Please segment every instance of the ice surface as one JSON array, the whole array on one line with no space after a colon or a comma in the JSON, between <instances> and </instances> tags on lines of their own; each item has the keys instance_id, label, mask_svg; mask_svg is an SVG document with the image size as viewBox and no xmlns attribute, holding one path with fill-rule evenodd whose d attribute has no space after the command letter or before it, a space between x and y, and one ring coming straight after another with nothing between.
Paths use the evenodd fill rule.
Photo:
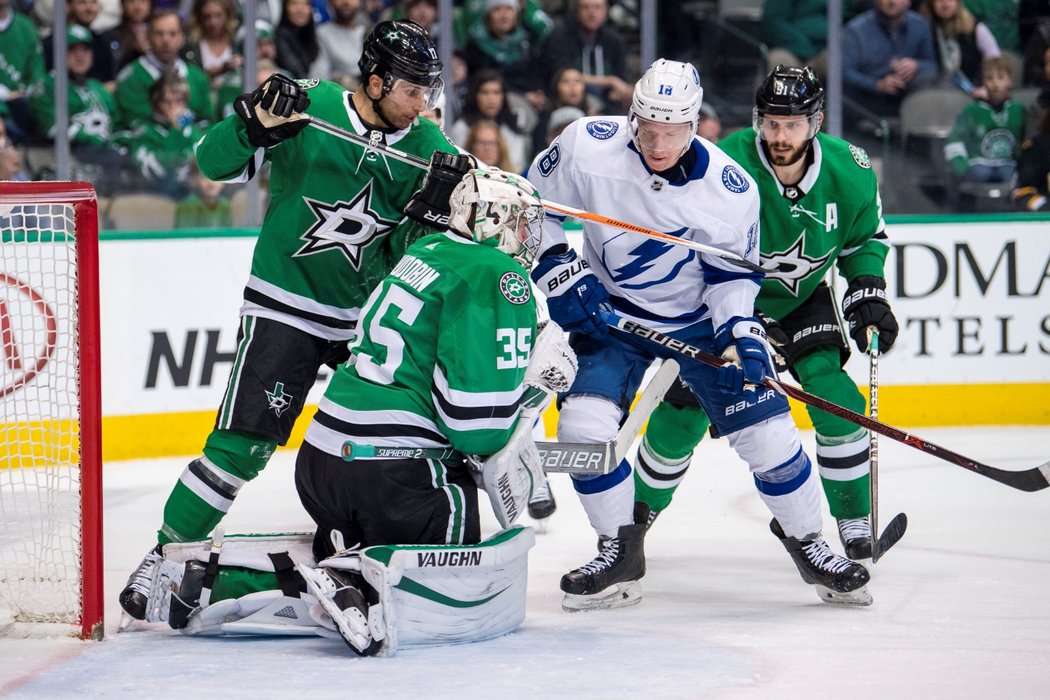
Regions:
<instances>
[{"instance_id":1,"label":"ice surface","mask_svg":"<svg viewBox=\"0 0 1050 700\"><path fill-rule=\"evenodd\" d=\"M403 651L393 659L357 658L340 642L323 639L186 639L163 626L140 625L118 636L117 592L152 542L163 502L187 459L110 463L105 467L107 639L99 644L66 639L0 640L0 695L16 698L412 698L779 698L1046 698L1050 645L1050 491L1021 493L888 439L881 440L880 507L883 523L902 510L911 521L905 538L873 569L873 607L847 610L824 605L801 580L782 547L767 530L768 517L746 469L723 440L705 440L671 508L660 516L647 542L648 567L642 603L630 609L571 614L560 611L559 576L593 557L595 538L564 474L551 477L559 507L531 554L527 620L516 634L472 645ZM310 527L292 486L293 452L279 452L261 477L243 489L227 520L227 532L301 530ZM919 430L923 437L990 465L1014 470L1036 466L1050 458L1050 427ZM825 534L840 549L831 518L825 513ZM812 456L812 433L803 434ZM486 512L486 532L496 528Z\"/></svg>"}]
</instances>

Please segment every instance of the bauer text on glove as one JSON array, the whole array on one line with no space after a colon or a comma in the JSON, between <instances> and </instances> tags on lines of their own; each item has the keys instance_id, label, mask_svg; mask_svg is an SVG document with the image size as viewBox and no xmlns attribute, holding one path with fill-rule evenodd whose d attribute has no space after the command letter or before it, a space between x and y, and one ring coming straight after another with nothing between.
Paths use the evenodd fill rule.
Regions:
<instances>
[{"instance_id":1,"label":"bauer text on glove","mask_svg":"<svg viewBox=\"0 0 1050 700\"><path fill-rule=\"evenodd\" d=\"M878 348L880 353L885 353L892 347L898 334L898 325L886 297L886 284L883 278L872 275L861 275L850 283L844 296L842 304L842 312L849 325L849 333L861 352L868 352L867 328L872 325L878 329Z\"/></svg>"}]
</instances>

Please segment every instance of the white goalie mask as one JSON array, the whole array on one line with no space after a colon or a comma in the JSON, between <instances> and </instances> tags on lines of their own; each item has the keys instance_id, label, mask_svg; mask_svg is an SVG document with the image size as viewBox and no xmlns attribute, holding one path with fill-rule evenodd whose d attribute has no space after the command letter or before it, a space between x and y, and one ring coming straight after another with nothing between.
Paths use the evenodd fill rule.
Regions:
<instances>
[{"instance_id":1,"label":"white goalie mask","mask_svg":"<svg viewBox=\"0 0 1050 700\"><path fill-rule=\"evenodd\" d=\"M667 136L671 135L682 154L692 140L697 128L703 93L697 68L688 63L658 59L647 70L635 86L629 116L630 131L635 145L639 150L663 149L667 147ZM665 128L652 129L652 125L678 125L689 125L677 130Z\"/></svg>"},{"instance_id":2,"label":"white goalie mask","mask_svg":"<svg viewBox=\"0 0 1050 700\"><path fill-rule=\"evenodd\" d=\"M480 244L491 246L513 257L526 268L530 266L541 246L544 212L539 193L533 185L523 177L497 169L475 169L466 174L451 194L449 224L451 228Z\"/></svg>"}]
</instances>

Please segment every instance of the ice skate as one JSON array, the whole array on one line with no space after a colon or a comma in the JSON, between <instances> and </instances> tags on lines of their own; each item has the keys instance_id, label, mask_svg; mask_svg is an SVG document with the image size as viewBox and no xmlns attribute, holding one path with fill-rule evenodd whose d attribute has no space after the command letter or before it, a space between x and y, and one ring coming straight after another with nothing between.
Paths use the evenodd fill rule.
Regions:
<instances>
[{"instance_id":1,"label":"ice skate","mask_svg":"<svg viewBox=\"0 0 1050 700\"><path fill-rule=\"evenodd\" d=\"M330 617L343 640L357 654L361 656L375 655L380 649L382 641L374 639L369 622L369 606L361 589L366 584L361 576L352 572L334 569L329 567L315 568L299 565L296 568L303 576L311 593L316 596L319 604L324 611Z\"/></svg>"},{"instance_id":2,"label":"ice skate","mask_svg":"<svg viewBox=\"0 0 1050 700\"><path fill-rule=\"evenodd\" d=\"M661 511L648 509L650 508L640 501L635 503L635 522L644 524L646 534L649 530Z\"/></svg>"},{"instance_id":3,"label":"ice skate","mask_svg":"<svg viewBox=\"0 0 1050 700\"><path fill-rule=\"evenodd\" d=\"M172 586L177 586L181 580L183 568L182 563L176 564L164 560L159 544L155 549L150 551L130 576L126 585L119 595L119 602L123 611L119 628L120 632L127 628L133 620L162 621L167 619L168 608Z\"/></svg>"},{"instance_id":4,"label":"ice skate","mask_svg":"<svg viewBox=\"0 0 1050 700\"><path fill-rule=\"evenodd\" d=\"M865 587L871 577L864 566L834 553L820 534L811 539L803 540L786 536L777 520L773 519L770 524L770 529L781 541L792 558L805 582L814 585L821 600L826 603L838 605L867 606L873 602L872 597Z\"/></svg>"},{"instance_id":5,"label":"ice skate","mask_svg":"<svg viewBox=\"0 0 1050 700\"><path fill-rule=\"evenodd\" d=\"M550 487L549 481L544 479L541 483L537 484L533 490L532 494L527 507L529 516L535 520L541 521L551 516L555 511L557 507L556 502Z\"/></svg>"},{"instance_id":6,"label":"ice skate","mask_svg":"<svg viewBox=\"0 0 1050 700\"><path fill-rule=\"evenodd\" d=\"M638 580L645 574L644 541L645 525L633 524L619 527L617 536L603 541L598 556L587 564L571 571L562 577L560 587L566 594L562 603L563 609L569 612L597 609L625 607L640 602L642 593Z\"/></svg>"},{"instance_id":7,"label":"ice skate","mask_svg":"<svg viewBox=\"0 0 1050 700\"><path fill-rule=\"evenodd\" d=\"M200 610L200 601L206 570L206 564L195 560L186 561L182 580L178 586L177 590L173 590L170 599L168 619L169 626L174 629L184 629L189 623L191 617Z\"/></svg>"},{"instance_id":8,"label":"ice skate","mask_svg":"<svg viewBox=\"0 0 1050 700\"><path fill-rule=\"evenodd\" d=\"M841 519L837 520L838 529L845 553L848 558L853 560L872 559L871 530L867 517L850 519Z\"/></svg>"}]
</instances>

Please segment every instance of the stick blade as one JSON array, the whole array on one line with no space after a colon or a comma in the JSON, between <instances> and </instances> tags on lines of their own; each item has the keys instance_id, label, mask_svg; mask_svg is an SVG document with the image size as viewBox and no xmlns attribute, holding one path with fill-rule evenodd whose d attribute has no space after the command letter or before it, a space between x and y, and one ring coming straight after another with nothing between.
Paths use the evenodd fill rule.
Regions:
<instances>
[{"instance_id":1,"label":"stick blade","mask_svg":"<svg viewBox=\"0 0 1050 700\"><path fill-rule=\"evenodd\" d=\"M905 533L908 524L907 517L904 513L900 513L894 517L884 530L882 534L873 542L872 553L872 563L876 563L880 558L902 538Z\"/></svg>"}]
</instances>

